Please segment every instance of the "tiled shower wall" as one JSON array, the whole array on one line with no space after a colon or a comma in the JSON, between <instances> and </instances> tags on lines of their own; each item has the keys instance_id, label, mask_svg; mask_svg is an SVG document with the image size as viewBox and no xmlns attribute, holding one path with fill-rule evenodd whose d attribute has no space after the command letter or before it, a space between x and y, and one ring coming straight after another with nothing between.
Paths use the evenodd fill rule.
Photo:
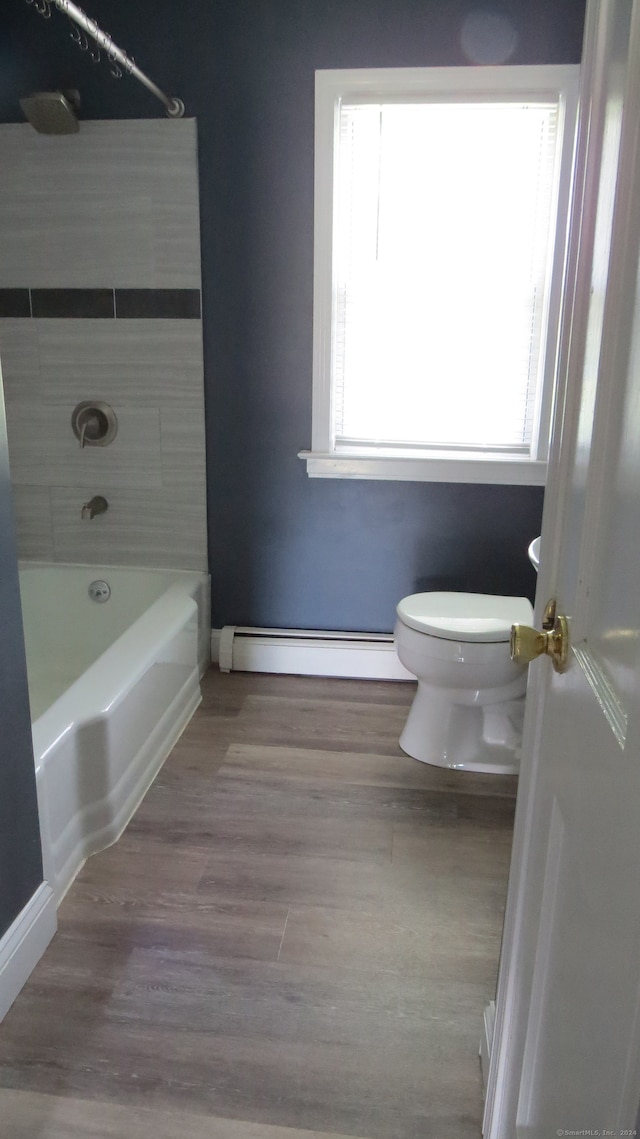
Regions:
<instances>
[{"instance_id":1,"label":"tiled shower wall","mask_svg":"<svg viewBox=\"0 0 640 1139\"><path fill-rule=\"evenodd\" d=\"M29 125L0 125L3 184L0 206L0 349L20 557L55 561L200 568L207 567L204 419L196 121L83 122L77 136L38 136ZM79 401L104 400L116 411L119 432L110 446L81 448L71 429L71 412ZM81 520L81 504L98 493L109 501L108 512L90 521Z\"/></svg>"}]
</instances>

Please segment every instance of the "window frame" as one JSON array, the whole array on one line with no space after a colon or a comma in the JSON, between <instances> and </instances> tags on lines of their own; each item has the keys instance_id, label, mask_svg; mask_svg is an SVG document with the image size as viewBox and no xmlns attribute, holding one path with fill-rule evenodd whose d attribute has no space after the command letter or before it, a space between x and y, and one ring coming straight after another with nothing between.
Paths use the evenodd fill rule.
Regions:
<instances>
[{"instance_id":1,"label":"window frame","mask_svg":"<svg viewBox=\"0 0 640 1139\"><path fill-rule=\"evenodd\" d=\"M320 70L315 75L315 169L312 448L298 452L312 477L545 485L550 431L554 397L557 344L572 175L580 66L576 65L513 66ZM558 130L560 141L554 176L557 189L557 204L543 355L543 379L539 414L530 455L519 456L472 452L394 449L358 446L353 452L335 448L333 437L333 386L331 373L334 302L333 273L334 167L341 100L368 102L427 100L445 101L559 100Z\"/></svg>"}]
</instances>

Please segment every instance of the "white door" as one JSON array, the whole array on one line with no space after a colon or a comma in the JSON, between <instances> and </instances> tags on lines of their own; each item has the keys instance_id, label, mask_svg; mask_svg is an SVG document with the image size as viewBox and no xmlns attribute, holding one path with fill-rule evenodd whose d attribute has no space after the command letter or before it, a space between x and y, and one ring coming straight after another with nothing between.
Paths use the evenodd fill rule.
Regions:
<instances>
[{"instance_id":1,"label":"white door","mask_svg":"<svg viewBox=\"0 0 640 1139\"><path fill-rule=\"evenodd\" d=\"M524 750L483 1134L489 1139L547 1139L560 1135L635 1135L640 1095L640 292L640 0L589 0L587 15L576 175L560 353L560 391L544 517L536 619L539 629L545 602L556 597L558 612L569 617L570 651L567 671L557 674L547 656L531 663Z\"/></svg>"}]
</instances>

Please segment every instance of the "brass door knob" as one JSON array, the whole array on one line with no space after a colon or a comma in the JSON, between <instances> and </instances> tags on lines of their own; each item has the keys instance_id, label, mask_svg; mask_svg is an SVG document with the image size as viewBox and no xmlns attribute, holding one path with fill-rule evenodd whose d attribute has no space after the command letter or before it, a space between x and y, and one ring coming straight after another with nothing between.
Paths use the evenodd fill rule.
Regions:
<instances>
[{"instance_id":1,"label":"brass door knob","mask_svg":"<svg viewBox=\"0 0 640 1139\"><path fill-rule=\"evenodd\" d=\"M511 659L523 664L527 664L541 655L548 655L551 659L555 670L560 673L567 669L569 650L569 641L568 622L566 617L555 613L555 601L550 601L545 611L545 631L539 631L526 625L514 624L511 629L510 646ZM550 621L547 615L553 613L553 617Z\"/></svg>"}]
</instances>

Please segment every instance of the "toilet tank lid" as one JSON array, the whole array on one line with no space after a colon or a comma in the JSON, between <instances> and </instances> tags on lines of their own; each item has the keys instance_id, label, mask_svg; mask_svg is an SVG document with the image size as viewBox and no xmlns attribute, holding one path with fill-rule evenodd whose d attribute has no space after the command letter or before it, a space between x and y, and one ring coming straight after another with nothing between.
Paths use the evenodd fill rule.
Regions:
<instances>
[{"instance_id":1,"label":"toilet tank lid","mask_svg":"<svg viewBox=\"0 0 640 1139\"><path fill-rule=\"evenodd\" d=\"M467 642L501 642L509 640L511 627L514 623L531 624L533 617L533 609L527 598L453 592L429 592L410 595L401 600L397 606L397 617L409 627L436 637Z\"/></svg>"}]
</instances>

